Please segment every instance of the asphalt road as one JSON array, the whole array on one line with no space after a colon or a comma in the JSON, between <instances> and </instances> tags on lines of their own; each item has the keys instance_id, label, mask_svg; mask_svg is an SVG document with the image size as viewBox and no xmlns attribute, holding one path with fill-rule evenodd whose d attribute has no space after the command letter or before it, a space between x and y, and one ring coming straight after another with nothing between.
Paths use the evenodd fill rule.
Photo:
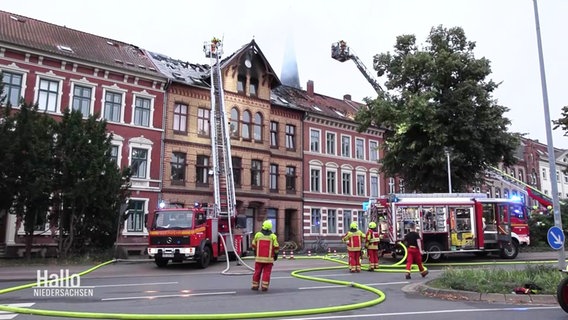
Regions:
<instances>
[{"instance_id":1,"label":"asphalt road","mask_svg":"<svg viewBox=\"0 0 568 320\"><path fill-rule=\"evenodd\" d=\"M222 273L226 267L226 263L217 263L204 270L198 268L194 265L172 265L167 268L157 268L152 262L121 262L104 267L80 278L80 286L92 289L93 297L34 297L34 289L30 288L3 294L1 298L3 304L13 304L37 309L134 314L221 314L245 313L249 317L249 313L298 310L309 310L370 301L377 298L376 294L352 287L298 279L290 275L291 270L341 265L329 261L297 259L293 260L279 260L274 268L270 290L266 292L250 291L251 274L249 270L232 262L228 276ZM310 276L360 283L380 290L387 296L383 302L373 306L350 311L282 317L277 319L364 319L368 318L393 319L496 319L533 320L537 317L543 319L568 319L568 315L555 304L495 304L483 302L454 301L428 297L407 290L414 284L425 281L417 274L413 274L413 279L407 281L401 272L363 272L354 274L348 273L346 268L304 273ZM0 287L7 288L28 283L37 277L37 266L14 270L15 277L8 277L8 269L0 270ZM53 317L0 313L0 319L61 319L61 317ZM518 257L522 259L555 259L554 255L549 254L544 256ZM432 266L429 278L436 277L441 271ZM51 266L47 268L49 273L58 273L61 267ZM76 273L80 267L75 265L70 272ZM457 261L468 261L466 257ZM247 265L252 265L252 261L246 261Z\"/></svg>"}]
</instances>

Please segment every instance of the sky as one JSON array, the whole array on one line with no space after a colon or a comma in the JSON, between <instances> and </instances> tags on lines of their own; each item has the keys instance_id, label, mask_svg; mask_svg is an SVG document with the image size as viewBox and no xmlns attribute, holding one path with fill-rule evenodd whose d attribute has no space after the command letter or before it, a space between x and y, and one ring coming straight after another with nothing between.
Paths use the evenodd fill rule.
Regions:
<instances>
[{"instance_id":1,"label":"sky","mask_svg":"<svg viewBox=\"0 0 568 320\"><path fill-rule=\"evenodd\" d=\"M301 87L305 88L308 80L314 81L315 92L340 99L345 94L351 94L353 100L362 101L364 97L376 97L375 91L352 61L341 62L331 59L331 44L340 40L345 41L376 78L372 65L374 55L393 50L397 35L414 34L422 45L433 26L463 27L468 40L476 42L475 58L485 57L491 61L492 74L488 78L501 84L492 97L511 110L504 115L512 121L508 131L525 133L526 137L544 143L548 141L540 73L533 0L355 0L349 1L327 0L299 0L281 1L259 0L174 1L122 0L74 1L64 0L1 0L0 10L22 15L128 43L178 59L195 63L209 63L202 50L204 42L216 37L224 39L224 50L227 55L254 39L275 71L280 77L287 37L292 37L297 59ZM568 0L539 0L540 26L548 95L550 120L560 119L562 106L568 105L568 91L564 87L568 68L566 32L568 28ZM560 129L552 131L553 146L568 150L568 139Z\"/></svg>"}]
</instances>

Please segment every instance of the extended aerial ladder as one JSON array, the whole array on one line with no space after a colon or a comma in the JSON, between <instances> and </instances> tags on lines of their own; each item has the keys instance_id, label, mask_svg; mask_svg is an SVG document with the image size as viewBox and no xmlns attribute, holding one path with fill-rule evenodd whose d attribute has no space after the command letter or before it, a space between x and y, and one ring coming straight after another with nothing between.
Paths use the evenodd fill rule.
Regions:
<instances>
[{"instance_id":1,"label":"extended aerial ladder","mask_svg":"<svg viewBox=\"0 0 568 320\"><path fill-rule=\"evenodd\" d=\"M545 208L552 205L552 198L545 194L541 191L530 185L518 179L495 167L489 166L487 170L488 175L492 178L496 179L508 184L513 185L521 189L532 199L536 201Z\"/></svg>"},{"instance_id":2,"label":"extended aerial ladder","mask_svg":"<svg viewBox=\"0 0 568 320\"><path fill-rule=\"evenodd\" d=\"M352 60L360 71L371 85L372 85L376 92L380 94L383 90L378 82L370 73L363 63L359 58L347 45L345 41L342 40L332 44L331 50L331 54L332 58L341 62L344 62L348 60Z\"/></svg>"}]
</instances>

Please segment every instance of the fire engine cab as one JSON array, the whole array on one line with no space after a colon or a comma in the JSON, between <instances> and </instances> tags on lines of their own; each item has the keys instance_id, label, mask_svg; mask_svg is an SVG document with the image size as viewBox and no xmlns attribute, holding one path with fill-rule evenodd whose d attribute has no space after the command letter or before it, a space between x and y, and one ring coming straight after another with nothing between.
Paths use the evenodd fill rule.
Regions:
<instances>
[{"instance_id":1,"label":"fire engine cab","mask_svg":"<svg viewBox=\"0 0 568 320\"><path fill-rule=\"evenodd\" d=\"M201 268L206 268L211 262L224 255L231 259L237 256L242 256L248 249L250 233L243 232L235 218L231 218L216 216L212 208L196 203L193 208L163 208L155 211L149 232L149 243L148 252L150 257L154 259L157 266L164 267L170 262L196 261Z\"/></svg>"},{"instance_id":2,"label":"fire engine cab","mask_svg":"<svg viewBox=\"0 0 568 320\"><path fill-rule=\"evenodd\" d=\"M392 253L394 257L400 250L399 243L409 231L409 226L411 222L416 225L422 240L422 247L427 259L431 261L439 261L446 255L458 253L473 253L479 255L495 253L506 259L513 259L517 256L519 248L518 242L513 241L511 230L511 217L512 213L526 212L526 207L521 203L511 199L489 198L484 194L479 193L465 194L452 194L393 194L379 198L371 199L370 206L370 221L377 221L380 228L382 238L380 247L384 253Z\"/></svg>"}]
</instances>

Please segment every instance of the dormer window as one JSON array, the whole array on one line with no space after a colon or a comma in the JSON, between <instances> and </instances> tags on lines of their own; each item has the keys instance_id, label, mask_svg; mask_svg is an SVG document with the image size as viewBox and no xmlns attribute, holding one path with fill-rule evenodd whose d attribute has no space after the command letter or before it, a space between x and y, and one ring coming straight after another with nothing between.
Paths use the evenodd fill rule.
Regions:
<instances>
[{"instance_id":1,"label":"dormer window","mask_svg":"<svg viewBox=\"0 0 568 320\"><path fill-rule=\"evenodd\" d=\"M238 77L237 88L237 92L239 93L243 93L245 92L246 78L244 75L239 75Z\"/></svg>"},{"instance_id":2,"label":"dormer window","mask_svg":"<svg viewBox=\"0 0 568 320\"><path fill-rule=\"evenodd\" d=\"M259 83L258 79L252 78L250 80L249 92L251 97L258 97L258 87Z\"/></svg>"}]
</instances>

